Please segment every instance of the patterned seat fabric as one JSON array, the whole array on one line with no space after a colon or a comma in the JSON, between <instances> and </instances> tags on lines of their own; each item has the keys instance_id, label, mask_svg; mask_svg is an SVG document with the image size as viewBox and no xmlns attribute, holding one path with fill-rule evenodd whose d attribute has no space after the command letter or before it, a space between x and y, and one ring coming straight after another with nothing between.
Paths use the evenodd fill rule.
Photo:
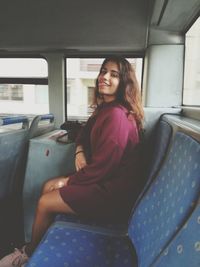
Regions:
<instances>
[{"instance_id":1,"label":"patterned seat fabric","mask_svg":"<svg viewBox=\"0 0 200 267\"><path fill-rule=\"evenodd\" d=\"M55 225L49 229L45 237L26 266L27 267L74 267L78 266L83 267L122 267L131 267L135 266L135 259L129 246L131 246L127 236L122 237L118 237L110 235L105 235L85 230L75 229L68 229L67 227Z\"/></svg>"},{"instance_id":2,"label":"patterned seat fabric","mask_svg":"<svg viewBox=\"0 0 200 267\"><path fill-rule=\"evenodd\" d=\"M177 231L182 225L191 211L194 204L197 200L200 189L200 181L199 177L200 169L200 144L190 137L182 133L178 132L175 136L170 152L157 177L141 200L134 213L130 222L128 233L135 247L138 258L139 266L144 267L150 266L151 264L160 253L171 238L175 235Z\"/></svg>"},{"instance_id":3,"label":"patterned seat fabric","mask_svg":"<svg viewBox=\"0 0 200 267\"><path fill-rule=\"evenodd\" d=\"M176 237L171 241L169 245L164 251L158 259L153 265L155 267L170 267L174 266L189 267L200 267L200 202L188 220L178 233Z\"/></svg>"}]
</instances>

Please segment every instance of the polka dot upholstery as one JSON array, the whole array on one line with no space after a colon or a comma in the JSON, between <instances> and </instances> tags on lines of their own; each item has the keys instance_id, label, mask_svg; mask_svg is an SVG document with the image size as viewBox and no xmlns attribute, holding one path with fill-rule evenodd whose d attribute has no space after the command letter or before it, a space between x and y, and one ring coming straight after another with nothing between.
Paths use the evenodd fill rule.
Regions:
<instances>
[{"instance_id":1,"label":"polka dot upholstery","mask_svg":"<svg viewBox=\"0 0 200 267\"><path fill-rule=\"evenodd\" d=\"M168 156L159 173L155 180L151 185L149 189L143 197L136 209L131 219L128 232L131 239L136 249L138 258L139 266L144 267L150 266L151 264L160 253L164 247L178 230L185 219L186 219L194 204L197 200L200 189L200 144L190 137L182 133L178 132L175 136L173 143Z\"/></svg>"},{"instance_id":2,"label":"polka dot upholstery","mask_svg":"<svg viewBox=\"0 0 200 267\"><path fill-rule=\"evenodd\" d=\"M174 266L179 267L200 267L200 202L188 220L178 233L176 237L172 240L167 248L163 252L157 261L152 265L155 267L170 267Z\"/></svg>"},{"instance_id":3,"label":"polka dot upholstery","mask_svg":"<svg viewBox=\"0 0 200 267\"><path fill-rule=\"evenodd\" d=\"M78 266L83 267L122 267L122 266L126 267L135 266L134 259L127 236L119 237L92 232L86 230L74 229L69 229L65 227L59 227L55 225L49 229L45 237L26 266L27 267L74 267Z\"/></svg>"}]
</instances>

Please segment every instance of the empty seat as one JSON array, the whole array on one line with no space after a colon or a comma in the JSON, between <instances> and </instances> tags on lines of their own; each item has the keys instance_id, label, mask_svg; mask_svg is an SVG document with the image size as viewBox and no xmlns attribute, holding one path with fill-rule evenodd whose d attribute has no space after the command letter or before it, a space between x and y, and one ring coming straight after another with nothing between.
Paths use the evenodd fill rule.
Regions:
<instances>
[{"instance_id":1,"label":"empty seat","mask_svg":"<svg viewBox=\"0 0 200 267\"><path fill-rule=\"evenodd\" d=\"M187 221L183 226L178 233L164 250L158 259L154 264L153 267L170 267L174 266L189 267L200 267L200 200L195 209Z\"/></svg>"},{"instance_id":2,"label":"empty seat","mask_svg":"<svg viewBox=\"0 0 200 267\"><path fill-rule=\"evenodd\" d=\"M163 165L158 175L138 205L131 219L128 233L136 249L138 258L139 266L146 267L151 265L152 263L164 248L165 246L181 227L189 215L195 202L198 198L200 187L199 171L200 165L200 144L192 138L183 133L177 132L175 137L167 159Z\"/></svg>"},{"instance_id":3,"label":"empty seat","mask_svg":"<svg viewBox=\"0 0 200 267\"><path fill-rule=\"evenodd\" d=\"M99 231L91 231L63 226L57 225L49 229L45 237L26 266L27 267L35 266L36 267L59 267L63 266L73 267L77 266L86 267L110 267L135 266L135 259L133 251L130 248L131 244L130 244L127 236L117 236Z\"/></svg>"}]
</instances>

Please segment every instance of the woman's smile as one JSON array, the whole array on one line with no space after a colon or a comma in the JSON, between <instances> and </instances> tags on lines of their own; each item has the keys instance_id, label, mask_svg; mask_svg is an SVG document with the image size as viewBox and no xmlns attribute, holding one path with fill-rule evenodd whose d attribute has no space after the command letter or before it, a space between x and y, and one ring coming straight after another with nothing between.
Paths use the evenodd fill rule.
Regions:
<instances>
[{"instance_id":1,"label":"woman's smile","mask_svg":"<svg viewBox=\"0 0 200 267\"><path fill-rule=\"evenodd\" d=\"M99 82L98 86L99 84L99 87L110 86L108 83L103 82Z\"/></svg>"}]
</instances>

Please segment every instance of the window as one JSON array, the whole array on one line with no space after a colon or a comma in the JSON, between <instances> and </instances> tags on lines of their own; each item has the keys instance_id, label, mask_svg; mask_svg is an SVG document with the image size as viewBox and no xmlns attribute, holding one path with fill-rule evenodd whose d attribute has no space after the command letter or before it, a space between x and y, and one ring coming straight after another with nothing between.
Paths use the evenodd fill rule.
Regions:
<instances>
[{"instance_id":1,"label":"window","mask_svg":"<svg viewBox=\"0 0 200 267\"><path fill-rule=\"evenodd\" d=\"M183 104L186 105L200 105L200 48L200 19L199 17L196 21L188 31L186 34L185 49L185 63L184 78L183 99Z\"/></svg>"},{"instance_id":2,"label":"window","mask_svg":"<svg viewBox=\"0 0 200 267\"><path fill-rule=\"evenodd\" d=\"M66 58L66 64L67 68L66 69L67 84L66 88L67 92L67 116L69 120L86 120L92 111L91 107L93 102L94 91L95 85L95 81L99 72L102 63L105 58ZM129 61L133 66L136 72L137 77L140 84L141 84L142 70L142 58L128 58Z\"/></svg>"},{"instance_id":3,"label":"window","mask_svg":"<svg viewBox=\"0 0 200 267\"><path fill-rule=\"evenodd\" d=\"M48 76L47 63L45 59L39 58L0 58L0 114L43 114L49 112L48 95Z\"/></svg>"}]
</instances>

